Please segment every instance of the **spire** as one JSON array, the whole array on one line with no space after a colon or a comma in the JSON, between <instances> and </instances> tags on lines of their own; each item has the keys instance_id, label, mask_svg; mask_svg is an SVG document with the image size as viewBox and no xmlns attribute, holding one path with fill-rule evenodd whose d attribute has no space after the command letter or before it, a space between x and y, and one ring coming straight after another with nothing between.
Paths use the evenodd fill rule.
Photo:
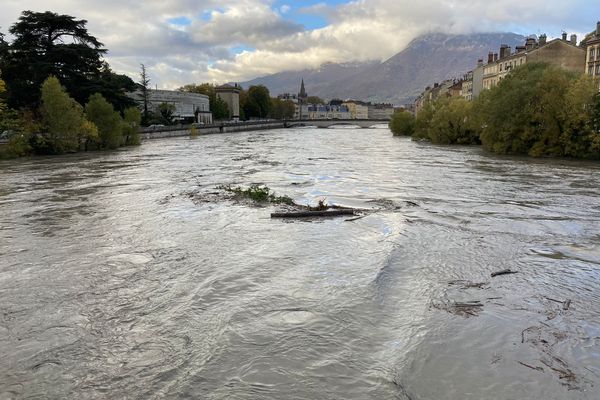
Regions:
<instances>
[{"instance_id":1,"label":"spire","mask_svg":"<svg viewBox=\"0 0 600 400\"><path fill-rule=\"evenodd\" d=\"M307 98L306 89L305 91L305 86L303 78L302 79L300 92L298 96L299 98L303 99Z\"/></svg>"}]
</instances>

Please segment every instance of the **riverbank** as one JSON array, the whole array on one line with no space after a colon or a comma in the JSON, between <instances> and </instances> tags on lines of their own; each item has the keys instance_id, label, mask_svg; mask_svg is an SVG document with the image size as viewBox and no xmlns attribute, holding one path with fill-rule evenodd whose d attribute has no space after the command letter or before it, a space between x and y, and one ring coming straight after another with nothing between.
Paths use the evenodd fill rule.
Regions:
<instances>
[{"instance_id":1,"label":"riverbank","mask_svg":"<svg viewBox=\"0 0 600 400\"><path fill-rule=\"evenodd\" d=\"M152 128L141 128L140 133L143 140L156 139L162 138L191 136L195 134L199 135L203 135L238 132L258 131L263 130L278 129L286 127L284 121L247 121L238 123L227 122L201 126L196 126L192 129L192 125L168 126Z\"/></svg>"}]
</instances>

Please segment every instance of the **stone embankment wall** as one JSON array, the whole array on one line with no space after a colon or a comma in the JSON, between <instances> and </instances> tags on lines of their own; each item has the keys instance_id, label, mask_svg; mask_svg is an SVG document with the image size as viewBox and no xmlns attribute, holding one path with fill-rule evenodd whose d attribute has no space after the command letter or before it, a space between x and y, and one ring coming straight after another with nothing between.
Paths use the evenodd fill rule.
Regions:
<instances>
[{"instance_id":1,"label":"stone embankment wall","mask_svg":"<svg viewBox=\"0 0 600 400\"><path fill-rule=\"evenodd\" d=\"M245 122L235 123L215 124L198 127L196 129L198 135L202 135L237 132L263 130L284 128L284 123L277 121L263 122ZM190 136L190 125L184 126L176 126L149 128L143 128L140 132L142 139L151 139Z\"/></svg>"}]
</instances>

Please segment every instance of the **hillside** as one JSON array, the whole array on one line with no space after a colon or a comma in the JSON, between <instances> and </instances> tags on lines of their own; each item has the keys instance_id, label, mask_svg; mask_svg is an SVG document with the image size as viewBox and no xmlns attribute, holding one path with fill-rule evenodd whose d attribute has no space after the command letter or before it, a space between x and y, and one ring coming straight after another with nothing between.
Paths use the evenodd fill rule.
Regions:
<instances>
[{"instance_id":1,"label":"hillside","mask_svg":"<svg viewBox=\"0 0 600 400\"><path fill-rule=\"evenodd\" d=\"M283 72L242 83L244 87L256 84L265 84L274 95L286 92L297 93L300 81L303 77L309 94L327 98L349 98L380 102L389 102L401 104L413 99L428 85L449 78L462 76L466 72L474 68L478 58L486 58L489 51L497 52L501 44L507 44L513 48L524 43L525 37L511 33L492 33L461 35L452 35L433 33L416 38L403 50L384 62L335 64L331 63L325 64L320 69Z\"/></svg>"}]
</instances>

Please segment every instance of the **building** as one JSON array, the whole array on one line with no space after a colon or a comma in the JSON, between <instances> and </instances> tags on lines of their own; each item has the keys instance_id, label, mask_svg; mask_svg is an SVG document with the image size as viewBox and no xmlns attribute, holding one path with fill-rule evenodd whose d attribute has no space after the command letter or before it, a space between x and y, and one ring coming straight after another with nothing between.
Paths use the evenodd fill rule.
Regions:
<instances>
[{"instance_id":1,"label":"building","mask_svg":"<svg viewBox=\"0 0 600 400\"><path fill-rule=\"evenodd\" d=\"M391 104L368 104L368 119L379 120L391 120L392 116L395 111L395 107Z\"/></svg>"},{"instance_id":2,"label":"building","mask_svg":"<svg viewBox=\"0 0 600 400\"><path fill-rule=\"evenodd\" d=\"M587 36L584 41L584 45L586 50L586 58L585 69L586 73L594 79L598 81L600 87L600 20L597 24L596 31Z\"/></svg>"},{"instance_id":3,"label":"building","mask_svg":"<svg viewBox=\"0 0 600 400\"><path fill-rule=\"evenodd\" d=\"M352 119L369 119L369 109L368 105L363 102L351 100L347 100L342 105L346 107L349 111Z\"/></svg>"},{"instance_id":4,"label":"building","mask_svg":"<svg viewBox=\"0 0 600 400\"><path fill-rule=\"evenodd\" d=\"M168 104L174 106L173 116L174 120L179 121L200 122L206 124L212 124L212 115L210 108L209 100L208 96L202 94L179 91L161 90L148 89L148 110L152 112L156 112L161 104ZM142 92L139 90L128 95L135 100L143 107L143 97Z\"/></svg>"},{"instance_id":5,"label":"building","mask_svg":"<svg viewBox=\"0 0 600 400\"><path fill-rule=\"evenodd\" d=\"M286 93L284 93L279 95L276 97L280 100L286 101L290 101L297 105L298 101L298 96L294 94Z\"/></svg>"},{"instance_id":6,"label":"building","mask_svg":"<svg viewBox=\"0 0 600 400\"><path fill-rule=\"evenodd\" d=\"M483 81L483 88L488 89L497 85L511 70L528 62L541 62L549 64L571 72L580 73L584 70L585 60L585 50L577 45L577 36L572 34L569 40L564 32L561 38L547 42L547 35L540 35L539 42L534 38L528 38L524 46L518 46L513 54L511 48L506 45L502 45L500 49L500 53L490 53L488 56L488 64L484 66Z\"/></svg>"},{"instance_id":7,"label":"building","mask_svg":"<svg viewBox=\"0 0 600 400\"><path fill-rule=\"evenodd\" d=\"M299 107L299 111L305 120L330 120L332 119L347 120L352 118L349 110L346 106L342 105L339 106L335 105L313 104L301 104Z\"/></svg>"},{"instance_id":8,"label":"building","mask_svg":"<svg viewBox=\"0 0 600 400\"><path fill-rule=\"evenodd\" d=\"M441 83L436 83L431 87L427 87L423 93L415 100L414 107L414 112L416 116L423 108L426 103L434 101L438 98L442 96L450 96L450 88L456 84L456 80L446 80Z\"/></svg>"},{"instance_id":9,"label":"building","mask_svg":"<svg viewBox=\"0 0 600 400\"><path fill-rule=\"evenodd\" d=\"M453 83L453 85L449 87L448 93L449 97L455 97L453 98L462 97L463 82L462 80L458 80Z\"/></svg>"},{"instance_id":10,"label":"building","mask_svg":"<svg viewBox=\"0 0 600 400\"><path fill-rule=\"evenodd\" d=\"M461 91L461 96L468 101L472 101L473 99L473 71L470 71L463 77Z\"/></svg>"},{"instance_id":11,"label":"building","mask_svg":"<svg viewBox=\"0 0 600 400\"><path fill-rule=\"evenodd\" d=\"M230 120L237 121L239 120L240 113L239 108L239 95L241 88L237 83L233 85L227 84L216 87L215 90L216 96L223 100L228 106L229 112L229 116Z\"/></svg>"},{"instance_id":12,"label":"building","mask_svg":"<svg viewBox=\"0 0 600 400\"><path fill-rule=\"evenodd\" d=\"M478 61L477 67L473 70L472 83L472 99L476 99L479 95L483 89L483 85L484 67L483 58Z\"/></svg>"}]
</instances>

